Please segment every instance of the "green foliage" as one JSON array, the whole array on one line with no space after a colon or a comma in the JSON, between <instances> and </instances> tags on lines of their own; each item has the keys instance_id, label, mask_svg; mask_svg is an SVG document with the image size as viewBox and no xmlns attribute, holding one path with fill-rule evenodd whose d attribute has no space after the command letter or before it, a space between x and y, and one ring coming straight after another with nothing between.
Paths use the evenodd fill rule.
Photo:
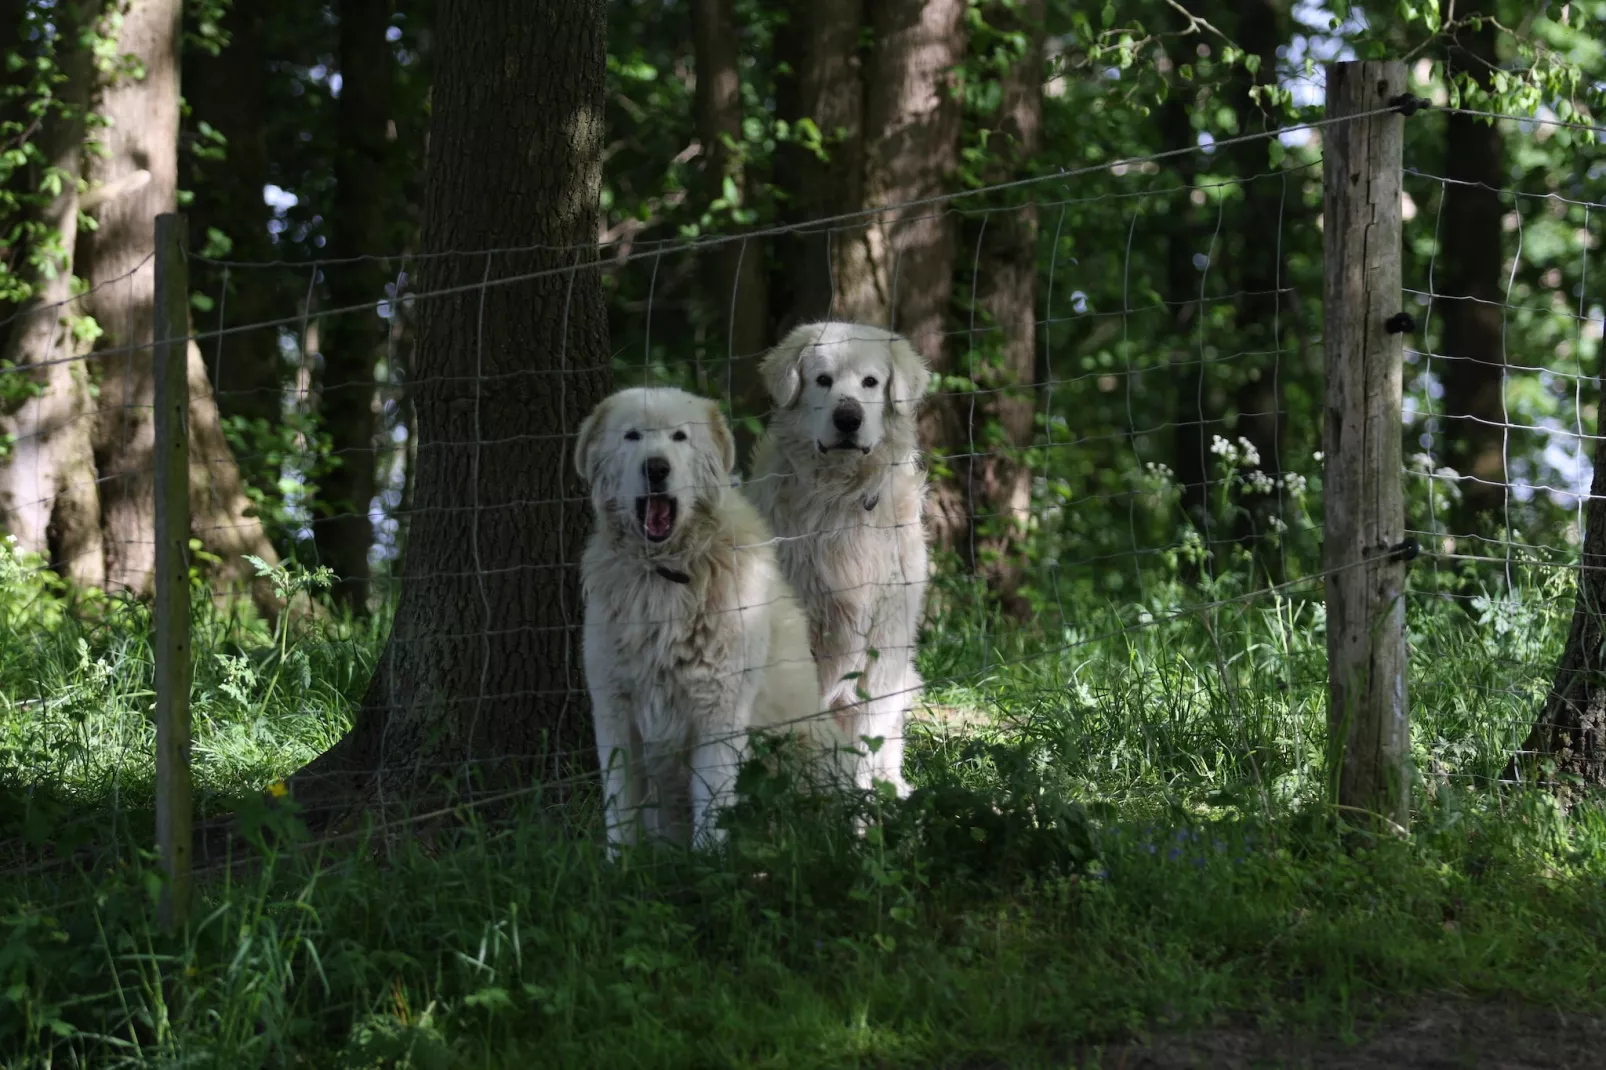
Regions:
<instances>
[{"instance_id":1,"label":"green foliage","mask_svg":"<svg viewBox=\"0 0 1606 1070\"><path fill-rule=\"evenodd\" d=\"M1077 1043L1116 1040L1158 1018L1183 1027L1237 1011L1319 1026L1446 986L1497 999L1515 994L1584 1011L1600 1005L1598 882L1606 877L1606 819L1588 807L1563 816L1539 797L1486 794L1544 691L1571 613L1567 574L1516 554L1513 588L1483 592L1475 575L1414 568L1408 614L1417 815L1413 840L1341 848L1320 800L1325 709L1320 590L1300 583L1266 596L1246 557L1194 588L1180 578L1185 560L1153 568L1137 600L1071 585L1027 628L1002 621L958 579L943 578L921 656L930 705L963 719L911 725L909 799L816 793L785 743L767 742L743 773L724 851L694 855L642 847L611 863L598 845L593 799L579 798L560 821L534 782L520 811L491 822L465 801L454 824L407 823L314 848L292 806L262 800L345 729L386 629L284 617L274 628L217 617L205 589L195 591L194 763L203 814L233 809L263 864L227 879L208 873L192 928L171 939L155 929L151 815L150 614L133 602L81 604L36 561L5 550L0 558L0 1061L19 1066L139 1058L223 1066L283 1064L290 1051L325 1066L453 1066L539 1056L544 1065L707 1062L714 1045L742 1061L924 1065L959 1053L1012 1063ZM258 566L286 596L318 593L326 574Z\"/></svg>"},{"instance_id":2,"label":"green foliage","mask_svg":"<svg viewBox=\"0 0 1606 1070\"><path fill-rule=\"evenodd\" d=\"M533 783L528 811L494 825L465 803L458 823L310 848L292 805L262 801L347 728L388 622L223 619L195 576L194 760L203 813L233 810L265 861L254 873L207 882L192 930L167 939L153 925L150 617L136 602L71 593L37 561L0 548L0 1061L13 1065L170 1061L196 1064L377 1066L1031 1062L1165 1020L1198 1025L1235 1011L1314 1023L1437 988L1598 1008L1606 820L1588 808L1562 816L1542 798L1488 793L1541 703L1570 618L1577 503L1541 492L1512 503L1511 526L1470 553L1448 541L1437 396L1442 328L1428 304L1442 194L1442 117L1422 112L1408 123L1406 277L1423 323L1408 352L1408 520L1429 551L1413 569L1408 613L1417 816L1415 839L1340 850L1325 808L1325 619L1321 602L1320 140L1219 143L1318 115L1296 78L1323 53L1410 55L1416 91L1444 102L1594 122L1606 60L1586 20L1606 18L1606 3L1500 5L1500 73L1491 93L1444 80L1441 11L1430 1L1333 6L1334 26L1309 26L1276 5L1275 50L1252 52L1249 6L1049 2L1042 150L1004 168L999 79L1029 51L1005 4L971 6L958 190L1031 177L1033 185L957 201L962 245L944 390L980 397L1002 358L975 297L982 220L1035 209L1039 331L1033 443L1017 453L1034 471L1025 623L1000 620L981 585L945 561L921 658L931 705L965 720L963 729L913 728L910 800L811 795L778 743L746 770L724 853L694 856L642 849L608 862L583 798L559 825ZM616 371L718 393L729 294L713 294L676 242L790 219L796 191L776 156L792 145L829 159L840 133L780 112L798 10L739 0L742 135L726 146L745 174L701 189L688 6L628 1L610 7L604 206L611 255L638 255L607 276ZM319 302L328 278L312 274L332 212L337 26L326 6L295 1L262 13L268 180L295 198L271 223L223 198L238 149L192 100L183 145L206 257L290 261L285 270L198 271L193 309L220 319L250 294L284 317ZM1593 428L1601 345L1589 264L1601 157L1587 131L1509 124L1509 417L1523 425ZM35 120L60 107L42 3L11 51L0 130L1 298L23 300L27 265L51 264L49 243L22 220L60 181L38 154ZM315 412L225 420L258 514L280 547L291 547L333 459ZM390 255L416 249L433 9L407 0L394 21L397 162L379 195L394 208ZM186 61L234 55L230 3L188 3ZM1275 375L1286 422L1274 466L1244 434L1253 386ZM1515 471L1536 485L1567 482L1545 435L1512 436ZM318 599L328 578L290 561L263 574L286 595ZM774 279L796 268L773 243L762 248ZM981 422L973 446L1005 449L1000 428ZM1274 314L1243 300L1257 286L1279 292ZM106 36L94 44L104 66L128 72ZM1280 253L1273 280L1255 279L1268 245ZM1213 152L1151 159L1210 138Z\"/></svg>"}]
</instances>

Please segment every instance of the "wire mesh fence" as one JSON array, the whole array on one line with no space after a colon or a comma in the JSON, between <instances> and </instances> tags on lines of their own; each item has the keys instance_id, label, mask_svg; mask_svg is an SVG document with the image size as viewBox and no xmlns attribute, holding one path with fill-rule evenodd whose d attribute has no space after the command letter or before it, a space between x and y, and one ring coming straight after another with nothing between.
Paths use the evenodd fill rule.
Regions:
<instances>
[{"instance_id":1,"label":"wire mesh fence","mask_svg":"<svg viewBox=\"0 0 1606 1070\"><path fill-rule=\"evenodd\" d=\"M933 371L918 423L887 408L888 435L919 426L931 562L916 661L924 680L881 695L909 719L862 748L908 745L909 776L962 761L956 740L1001 731L1040 740L1082 790L1160 795L1182 780L1204 788L1251 781L1271 800L1319 792L1328 728L1324 583L1347 568L1324 563L1323 318L1323 185L1320 161L1215 178L1206 150L1193 147L854 215L701 240L621 240L600 250L501 249L257 265L189 255L193 321L187 352L190 532L196 599L193 762L204 814L232 801L209 793L248 779L266 789L367 721L380 725L361 767L383 794L409 779L466 772L467 804L489 806L595 783L596 749L583 716L599 686L582 665L581 540L597 499L572 472L580 415L603 397L566 303L556 317L572 351L516 351L486 321L536 282L601 287L608 299L612 383L679 387L716 403L742 454L721 494L774 504L754 482L754 445L785 408L760 369L769 348L737 353L729 329L744 294L710 307L691 285L728 248L796 265L796 292L825 298L809 315L893 328L909 340ZM1432 238L1405 248L1403 310L1414 312L1404 356L1404 534L1422 547L1405 588L1413 756L1430 782L1488 782L1522 747L1551 682L1571 606L1592 468L1603 303L1590 292L1601 204L1555 191L1484 190L1501 208L1501 292L1488 299L1447 284L1441 224L1459 184L1415 167L1407 150L1402 212L1433 221ZM74 318L108 292L136 310L159 288L152 263L60 308L29 310L62 336L50 365L7 369L5 386L24 399L8 418L7 511L13 576L56 574L111 593L97 612L137 614L154 581L152 347L134 319L99 343L73 335ZM94 672L148 679L146 647L130 659L68 651L91 671L83 695L39 695L32 737L13 744L43 778L76 764L115 785L151 782L150 694L126 686L121 707L91 714ZM836 564L832 529L755 537L767 556ZM449 304L474 328L424 361L422 324ZM659 578L671 591L612 608L655 637L684 621L643 614L687 585ZM863 633L835 650L854 682L884 655ZM894 488L855 522L908 527ZM953 278L951 301L918 292L931 257ZM352 781L353 767L312 764L292 784ZM22 873L62 862L24 844L6 861ZM1217 142L1213 153L1292 136L1286 129ZM72 512L83 494L97 495L99 522L86 529ZM928 580L871 569L864 582L882 587ZM893 371L877 343L860 347L878 379ZM300 296L255 320L264 293ZM334 572L333 610L322 603L320 566ZM669 561L642 539L620 552ZM528 779L512 786L489 772L505 766ZM703 745L746 738L740 724ZM1334 118L1299 129L1319 141Z\"/></svg>"}]
</instances>

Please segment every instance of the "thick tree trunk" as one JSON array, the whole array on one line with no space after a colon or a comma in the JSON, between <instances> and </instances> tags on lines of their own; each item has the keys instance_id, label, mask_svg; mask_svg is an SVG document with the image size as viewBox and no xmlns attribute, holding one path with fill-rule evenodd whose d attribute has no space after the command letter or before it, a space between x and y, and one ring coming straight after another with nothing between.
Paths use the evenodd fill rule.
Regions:
<instances>
[{"instance_id":1,"label":"thick tree trunk","mask_svg":"<svg viewBox=\"0 0 1606 1070\"><path fill-rule=\"evenodd\" d=\"M974 558L974 566L1007 613L1024 618L1031 606L1018 595L1028 566L1022 551L1030 520L1031 470L1023 452L1032 442L1037 395L1033 382L1036 365L1036 299L1038 211L1030 195L1014 210L983 216L975 286L988 331L970 342L986 359L967 371L985 393L962 400L967 431L966 450L976 456L958 467L968 505L968 532L960 551ZM1027 47L1000 78L1001 99L997 115L988 124L995 132L987 148L995 164L987 178L994 184L1023 176L1041 147L1045 0L1024 0L1010 9L998 4L987 12L988 21L1000 31L1024 34Z\"/></svg>"},{"instance_id":2,"label":"thick tree trunk","mask_svg":"<svg viewBox=\"0 0 1606 1070\"><path fill-rule=\"evenodd\" d=\"M791 23L776 47L793 67L794 75L780 79L780 113L797 133L806 119L818 129L825 158L796 141L785 142L777 148L777 176L787 195L785 219L794 224L858 211L863 200L864 73L860 45L864 0L797 0L790 12ZM777 257L777 272L771 281L771 293L786 309L778 319L775 336L780 337L793 326L843 313L836 303L836 279L847 247L862 229L852 226L809 229L784 239L791 256Z\"/></svg>"},{"instance_id":3,"label":"thick tree trunk","mask_svg":"<svg viewBox=\"0 0 1606 1070\"><path fill-rule=\"evenodd\" d=\"M1577 787L1606 788L1606 437L1596 439L1590 500L1586 503L1584 543L1577 581L1574 617L1550 693L1520 752L1506 772L1506 779L1535 775L1564 795L1571 795ZM1606 391L1597 413L1606 418ZM1599 418L1598 436L1606 429L1606 419Z\"/></svg>"},{"instance_id":4,"label":"thick tree trunk","mask_svg":"<svg viewBox=\"0 0 1606 1070\"><path fill-rule=\"evenodd\" d=\"M947 191L958 168L962 111L953 80L967 49L964 0L823 0L794 8L798 70L795 83L783 85L789 108L819 126L826 160L793 145L779 155L778 170L791 177L793 222L874 210L865 220L823 225L796 236L790 244L802 266L795 277L777 281L776 291L791 298L779 327L826 316L891 327L908 337L941 375L950 369L945 334L956 260L956 221L945 205L898 206ZM956 545L969 530L963 489L951 470L932 485L932 527L944 545ZM927 406L922 423L923 442L952 456L966 453L966 419L953 397L939 397ZM873 41L866 61L859 44L867 20Z\"/></svg>"},{"instance_id":5,"label":"thick tree trunk","mask_svg":"<svg viewBox=\"0 0 1606 1070\"><path fill-rule=\"evenodd\" d=\"M356 802L416 802L430 778L471 774L473 782L523 786L595 765L579 642L582 609L576 562L591 524L585 495L565 450L584 416L611 388L605 310L594 254L572 250L596 239L600 196L605 38L602 0L443 0L438 9L438 43L423 229L423 269L415 382L418 450L402 590L392 634L351 733L291 781L297 799L326 817ZM440 254L540 244L535 252ZM469 289L434 298L422 295L455 287Z\"/></svg>"},{"instance_id":6,"label":"thick tree trunk","mask_svg":"<svg viewBox=\"0 0 1606 1070\"><path fill-rule=\"evenodd\" d=\"M1436 365L1444 386L1443 405L1444 461L1464 478L1459 484L1461 499L1452 519L1454 533L1494 536L1504 521L1507 476L1504 453L1502 318L1502 212L1498 193L1504 178L1502 137L1497 127L1483 119L1453 114L1446 117L1446 177L1439 229L1441 236L1439 308L1443 321L1445 359ZM1461 30L1458 45L1450 50L1450 65L1487 88L1490 83L1497 29L1487 20L1478 31Z\"/></svg>"},{"instance_id":7,"label":"thick tree trunk","mask_svg":"<svg viewBox=\"0 0 1606 1070\"><path fill-rule=\"evenodd\" d=\"M184 83L195 123L205 122L225 138L222 159L186 155L184 184L196 194L189 210L192 241L201 241L211 228L225 234L233 247L228 259L260 263L277 258L267 228L272 214L261 193L269 178L266 93L267 61L263 48L263 12L259 5L233 3L221 21L230 42L216 57L196 47L185 55ZM220 413L226 419L241 418L265 430L281 423L285 370L276 327L213 338L201 348L208 373L214 385ZM281 273L262 270L204 268L192 273L191 288L207 293L216 303L216 313L200 319L201 329L265 322L284 316L292 306L281 299ZM277 493L277 470L260 477L262 491ZM300 298L306 286L302 283L294 296Z\"/></svg>"},{"instance_id":8,"label":"thick tree trunk","mask_svg":"<svg viewBox=\"0 0 1606 1070\"><path fill-rule=\"evenodd\" d=\"M759 417L769 409L757 371L759 358L770 343L770 316L764 242L754 240L722 245L702 254L700 266L706 297L728 346L729 360L720 362L720 371L711 389L728 397L737 420L734 425L740 457L748 457L754 436L742 417ZM697 77L696 106L698 135L702 148L702 203L724 196L727 183L745 200L750 199L750 180L740 146L744 143L737 29L732 0L693 0L691 11Z\"/></svg>"},{"instance_id":9,"label":"thick tree trunk","mask_svg":"<svg viewBox=\"0 0 1606 1070\"><path fill-rule=\"evenodd\" d=\"M843 253L837 271L838 313L844 318L893 328L906 337L931 365L939 380L952 369L946 336L956 257L956 219L945 204L903 205L948 191L959 166L962 108L953 82L966 51L965 0L879 0L869 6L874 45L865 85L863 206L879 210L868 225L843 236ZM968 450L959 398L940 392L923 410L922 443L953 458ZM969 528L963 490L950 466L948 477L933 479L929 514L934 535L941 545L953 546Z\"/></svg>"},{"instance_id":10,"label":"thick tree trunk","mask_svg":"<svg viewBox=\"0 0 1606 1070\"><path fill-rule=\"evenodd\" d=\"M1238 234L1243 246L1230 269L1237 272L1236 344L1243 352L1242 381L1236 392L1236 436L1249 440L1260 460L1253 469L1275 484L1280 479L1284 426L1284 393L1288 370L1283 365L1279 286L1283 278L1285 213L1299 205L1297 196L1290 205L1285 181L1269 174L1266 142L1254 140L1234 150L1237 173L1245 184ZM1282 8L1268 0L1252 0L1241 8L1236 43L1261 60L1257 72L1239 74L1236 106L1240 132L1249 133L1276 125L1265 105L1254 101L1251 91L1254 86L1277 86L1277 48L1284 39ZM1235 537L1254 554L1271 582L1280 582L1282 555L1273 551L1274 524L1281 516L1281 490L1264 493L1246 489L1241 497Z\"/></svg>"},{"instance_id":11,"label":"thick tree trunk","mask_svg":"<svg viewBox=\"0 0 1606 1070\"><path fill-rule=\"evenodd\" d=\"M38 222L60 242L60 259L30 280L34 292L4 340L4 367L15 367L31 388L21 405L0 415L0 432L14 437L13 447L0 472L0 520L22 550L45 556L52 568L79 588L103 586L105 563L91 435L92 415L87 369L69 322L80 310L71 302L85 115L94 76L91 55L78 45L77 36L99 12L99 0L74 0L59 8L57 65L64 79L58 89L60 110L47 117L41 133L41 152L61 177L61 190L44 209Z\"/></svg>"},{"instance_id":12,"label":"thick tree trunk","mask_svg":"<svg viewBox=\"0 0 1606 1070\"><path fill-rule=\"evenodd\" d=\"M95 430L95 457L100 475L108 587L146 595L151 590L154 553L152 404L154 385L151 344L154 326L154 216L174 209L176 198L181 3L177 0L134 0L120 22L118 51L139 57L145 71L139 80L123 74L103 88L97 109L110 123L102 136L107 152L86 161L88 176L102 188L121 191L96 206L97 229L82 244L91 291L84 301L103 331L99 407ZM224 598L247 588L265 611L273 608L272 593L255 575L244 554L278 560L257 519L253 516L226 440L198 346L189 345L192 524L194 533L221 562L214 577Z\"/></svg>"},{"instance_id":13,"label":"thick tree trunk","mask_svg":"<svg viewBox=\"0 0 1606 1070\"><path fill-rule=\"evenodd\" d=\"M324 372L318 393L321 423L330 436L335 467L322 478L314 530L320 563L332 567L338 578L335 594L355 612L366 609L373 530L369 512L375 485L375 362L385 343L387 326L374 309L322 319ZM340 0L339 60L342 83L337 109L337 137L331 252L338 259L389 253L385 188L390 154L385 127L391 117L392 53L385 36L391 20L391 0ZM365 260L332 265L328 270L331 306L339 309L382 299L387 272L383 261Z\"/></svg>"}]
</instances>

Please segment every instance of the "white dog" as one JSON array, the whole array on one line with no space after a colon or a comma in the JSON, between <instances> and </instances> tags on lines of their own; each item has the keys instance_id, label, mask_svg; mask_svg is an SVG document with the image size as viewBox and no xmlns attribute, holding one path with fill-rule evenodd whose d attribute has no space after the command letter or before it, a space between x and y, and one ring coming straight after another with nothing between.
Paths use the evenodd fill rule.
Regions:
<instances>
[{"instance_id":1,"label":"white dog","mask_svg":"<svg viewBox=\"0 0 1606 1070\"><path fill-rule=\"evenodd\" d=\"M903 337L881 328L827 321L794 328L764 359L761 370L775 407L755 456L753 477L746 488L778 536L781 567L805 604L823 699L850 740L883 740L857 767L855 783L868 788L876 778L888 781L903 795L908 791L902 772L904 722L923 685L913 660L929 567L924 518L926 483L918 452L915 415L931 377L924 360Z\"/></svg>"},{"instance_id":2,"label":"white dog","mask_svg":"<svg viewBox=\"0 0 1606 1070\"><path fill-rule=\"evenodd\" d=\"M730 484L735 458L733 439L714 402L671 388L635 388L607 397L582 423L575 446L575 466L591 486L596 525L583 556L584 659L607 795L609 839L614 844L636 841L638 825L681 844L718 839L717 810L729 803L751 729L793 729L818 741L841 740L821 703L808 643L806 620L775 559L772 536L760 517Z\"/></svg>"}]
</instances>

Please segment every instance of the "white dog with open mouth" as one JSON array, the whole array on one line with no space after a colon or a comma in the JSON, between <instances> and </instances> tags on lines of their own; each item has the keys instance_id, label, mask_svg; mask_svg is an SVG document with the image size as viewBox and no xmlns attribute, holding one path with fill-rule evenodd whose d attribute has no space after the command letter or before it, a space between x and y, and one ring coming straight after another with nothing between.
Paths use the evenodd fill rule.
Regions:
<instances>
[{"instance_id":1,"label":"white dog with open mouth","mask_svg":"<svg viewBox=\"0 0 1606 1070\"><path fill-rule=\"evenodd\" d=\"M718 840L717 811L729 803L751 729L792 730L827 745L843 741L821 705L803 612L777 564L771 533L751 505L730 485L736 457L732 437L714 402L675 389L634 387L606 398L582 423L575 446L575 466L590 484L596 524L582 559L585 665L608 801L610 842L636 842L638 827L681 844Z\"/></svg>"},{"instance_id":2,"label":"white dog with open mouth","mask_svg":"<svg viewBox=\"0 0 1606 1070\"><path fill-rule=\"evenodd\" d=\"M886 779L903 795L908 789L902 773L904 722L923 685L915 665L917 633L929 574L924 517L926 481L918 450L915 414L931 378L926 362L903 337L885 329L843 322L823 322L796 327L763 360L761 371L775 407L755 455L753 477L745 488L778 536L780 565L805 605L822 696L850 740L881 738L881 744L858 763L855 780L861 788Z\"/></svg>"}]
</instances>

